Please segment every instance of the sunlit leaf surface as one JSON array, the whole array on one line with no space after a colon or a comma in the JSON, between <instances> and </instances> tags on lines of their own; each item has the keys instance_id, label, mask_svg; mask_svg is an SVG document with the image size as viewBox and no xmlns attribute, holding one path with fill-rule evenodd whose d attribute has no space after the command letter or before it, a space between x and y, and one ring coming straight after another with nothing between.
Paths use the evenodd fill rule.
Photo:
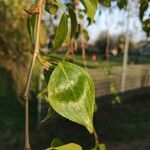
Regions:
<instances>
[{"instance_id":1,"label":"sunlit leaf surface","mask_svg":"<svg viewBox=\"0 0 150 150\"><path fill-rule=\"evenodd\" d=\"M71 63L65 62L63 63L59 63L58 65L53 72L50 78L50 80L48 86L48 98L51 105L55 111L64 117L69 119L70 120L78 123L86 127L90 133L93 133L93 116L95 101L95 94L94 83L90 75L82 68L78 66Z\"/></svg>"}]
</instances>

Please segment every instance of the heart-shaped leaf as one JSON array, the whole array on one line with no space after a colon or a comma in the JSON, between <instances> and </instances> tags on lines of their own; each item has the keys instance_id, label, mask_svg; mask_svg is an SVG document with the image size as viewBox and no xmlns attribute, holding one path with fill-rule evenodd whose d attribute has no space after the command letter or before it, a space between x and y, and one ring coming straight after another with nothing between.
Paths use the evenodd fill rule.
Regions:
<instances>
[{"instance_id":1,"label":"heart-shaped leaf","mask_svg":"<svg viewBox=\"0 0 150 150\"><path fill-rule=\"evenodd\" d=\"M48 86L48 99L50 104L55 111L64 117L72 121L80 124L86 127L90 133L93 133L93 117L95 101L95 92L94 83L90 75L82 68L74 64L67 62L61 63L59 62L57 67L56 67L52 73Z\"/></svg>"}]
</instances>

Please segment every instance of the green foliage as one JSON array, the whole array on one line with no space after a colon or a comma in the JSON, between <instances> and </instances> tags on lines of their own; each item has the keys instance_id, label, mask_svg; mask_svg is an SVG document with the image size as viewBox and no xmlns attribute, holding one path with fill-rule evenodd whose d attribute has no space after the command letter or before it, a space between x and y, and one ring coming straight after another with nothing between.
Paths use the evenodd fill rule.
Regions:
<instances>
[{"instance_id":1,"label":"green foliage","mask_svg":"<svg viewBox=\"0 0 150 150\"><path fill-rule=\"evenodd\" d=\"M143 20L145 12L147 11L149 3L149 0L140 0L140 12L139 16L141 21L142 21L143 30L147 33L147 37L148 36L150 35L150 19Z\"/></svg>"},{"instance_id":2,"label":"green foliage","mask_svg":"<svg viewBox=\"0 0 150 150\"><path fill-rule=\"evenodd\" d=\"M117 4L120 9L123 9L127 7L127 0L117 0Z\"/></svg>"},{"instance_id":3,"label":"green foliage","mask_svg":"<svg viewBox=\"0 0 150 150\"><path fill-rule=\"evenodd\" d=\"M35 42L35 33L36 19L36 14L32 15L29 15L27 21L27 26L28 30L31 40L32 44L36 43Z\"/></svg>"},{"instance_id":4,"label":"green foliage","mask_svg":"<svg viewBox=\"0 0 150 150\"><path fill-rule=\"evenodd\" d=\"M119 96L115 96L115 99L112 100L112 104L114 105L117 104L121 104L121 98Z\"/></svg>"},{"instance_id":5,"label":"green foliage","mask_svg":"<svg viewBox=\"0 0 150 150\"><path fill-rule=\"evenodd\" d=\"M71 7L68 7L69 16L71 20L71 29L70 38L72 38L76 32L77 28L77 20L76 15Z\"/></svg>"},{"instance_id":6,"label":"green foliage","mask_svg":"<svg viewBox=\"0 0 150 150\"><path fill-rule=\"evenodd\" d=\"M83 29L83 35L85 40L88 41L89 39L89 35L87 30Z\"/></svg>"},{"instance_id":7,"label":"green foliage","mask_svg":"<svg viewBox=\"0 0 150 150\"><path fill-rule=\"evenodd\" d=\"M140 0L139 4L140 2L140 15L139 13L140 17L141 21L142 21L146 10L147 10L148 6L148 1L150 0Z\"/></svg>"},{"instance_id":8,"label":"green foliage","mask_svg":"<svg viewBox=\"0 0 150 150\"><path fill-rule=\"evenodd\" d=\"M54 110L61 115L66 118L70 120L80 124L86 127L90 133L93 133L94 128L93 125L93 117L95 101L95 93L94 84L92 79L90 75L83 69L73 64L65 62L59 62L57 66L52 73L48 85L48 101ZM63 13L56 31L55 37L53 42L54 44L52 51L56 50L67 40L73 37L76 32L77 28L77 21L76 14L70 4L67 10L67 5L63 4L60 0L46 0L45 3L45 10L52 15L56 15L59 8L62 9ZM31 5L33 10L29 11L25 10L29 14L27 25L28 23L28 29L32 43L34 44L36 36L36 40L35 46L35 50L34 54L39 52L39 45L40 41L39 34L35 34L40 32L39 27L42 26L41 20L36 21L36 14L41 19L41 14L42 4L39 6L37 4L44 1L37 1L36 0L36 5ZM97 0L81 0L85 7L87 12L87 14L93 22L94 18L98 3ZM64 150L81 150L82 148L78 145L73 143L61 146L58 147L56 140L55 140L49 149ZM44 57L40 57L40 55L36 55L40 64L45 68L43 69L49 69L52 65L53 62L50 62L48 64ZM45 121L52 116L53 111L50 106L47 115L43 121ZM29 73L32 75L33 71L31 66ZM45 93L37 96L40 97L45 97ZM31 65L34 65L35 61L34 56ZM71 20L71 27L70 29L69 24ZM53 148L53 145L57 145L57 147ZM86 38L88 38L87 34L85 31ZM36 29L36 22L38 27ZM30 77L28 81L30 82ZM30 88L28 86L26 89ZM70 16L70 21L69 19ZM43 39L42 42L43 44ZM45 64L46 61L46 66Z\"/></svg>"},{"instance_id":9,"label":"green foliage","mask_svg":"<svg viewBox=\"0 0 150 150\"><path fill-rule=\"evenodd\" d=\"M148 20L143 21L143 29L147 34L147 36L150 36L150 19L146 19Z\"/></svg>"},{"instance_id":10,"label":"green foliage","mask_svg":"<svg viewBox=\"0 0 150 150\"><path fill-rule=\"evenodd\" d=\"M59 25L57 29L54 41L54 49L53 47L54 50L57 49L62 45L66 38L68 31L68 18L65 13L64 13L61 18Z\"/></svg>"},{"instance_id":11,"label":"green foliage","mask_svg":"<svg viewBox=\"0 0 150 150\"><path fill-rule=\"evenodd\" d=\"M60 139L56 138L51 142L51 147L45 150L82 150L82 147L80 145L73 143L71 143L63 145L63 143Z\"/></svg>"},{"instance_id":12,"label":"green foliage","mask_svg":"<svg viewBox=\"0 0 150 150\"><path fill-rule=\"evenodd\" d=\"M51 148L45 149L48 150L82 150L82 147L81 146L74 143L69 143L71 144L67 144L59 147Z\"/></svg>"},{"instance_id":13,"label":"green foliage","mask_svg":"<svg viewBox=\"0 0 150 150\"><path fill-rule=\"evenodd\" d=\"M106 146L104 145L106 144L100 144L98 145L100 150L107 150Z\"/></svg>"},{"instance_id":14,"label":"green foliage","mask_svg":"<svg viewBox=\"0 0 150 150\"><path fill-rule=\"evenodd\" d=\"M111 0L99 0L101 5L103 5L105 7L110 7L111 5Z\"/></svg>"},{"instance_id":15,"label":"green foliage","mask_svg":"<svg viewBox=\"0 0 150 150\"><path fill-rule=\"evenodd\" d=\"M49 13L53 15L57 15L56 14L59 8L56 4L50 3L46 3L45 6L45 10Z\"/></svg>"},{"instance_id":16,"label":"green foliage","mask_svg":"<svg viewBox=\"0 0 150 150\"><path fill-rule=\"evenodd\" d=\"M98 1L96 0L80 0L84 7L85 7L88 17L93 21L94 19L98 4Z\"/></svg>"},{"instance_id":17,"label":"green foliage","mask_svg":"<svg viewBox=\"0 0 150 150\"><path fill-rule=\"evenodd\" d=\"M64 117L69 119L70 120L78 123L86 127L91 134L93 131L93 116L95 101L95 93L94 84L92 79L90 75L83 69L71 63L66 62L64 63L59 63L58 65L53 72L50 78L50 80L48 86L48 96L49 102L53 109L58 113Z\"/></svg>"},{"instance_id":18,"label":"green foliage","mask_svg":"<svg viewBox=\"0 0 150 150\"><path fill-rule=\"evenodd\" d=\"M23 64L27 63L24 60L31 50L31 43L29 42L29 38L27 33L26 22L26 15L24 15L24 13L23 8L27 7L27 4L23 1L19 0L13 1L14 0L12 0L6 1L0 1L0 20L2 20L0 23L0 46L1 44L0 52L0 56L2 61L6 63L9 61L7 60L12 60L17 63Z\"/></svg>"},{"instance_id":19,"label":"green foliage","mask_svg":"<svg viewBox=\"0 0 150 150\"><path fill-rule=\"evenodd\" d=\"M56 138L51 142L51 148L53 148L58 147L63 145L63 143L60 139Z\"/></svg>"},{"instance_id":20,"label":"green foliage","mask_svg":"<svg viewBox=\"0 0 150 150\"><path fill-rule=\"evenodd\" d=\"M54 110L50 107L49 107L46 117L41 121L44 122L51 118L53 116L54 112Z\"/></svg>"},{"instance_id":21,"label":"green foliage","mask_svg":"<svg viewBox=\"0 0 150 150\"><path fill-rule=\"evenodd\" d=\"M42 48L46 46L47 44L47 39L48 37L47 30L46 26L44 22L42 22L40 28L40 36L39 40L40 48Z\"/></svg>"}]
</instances>

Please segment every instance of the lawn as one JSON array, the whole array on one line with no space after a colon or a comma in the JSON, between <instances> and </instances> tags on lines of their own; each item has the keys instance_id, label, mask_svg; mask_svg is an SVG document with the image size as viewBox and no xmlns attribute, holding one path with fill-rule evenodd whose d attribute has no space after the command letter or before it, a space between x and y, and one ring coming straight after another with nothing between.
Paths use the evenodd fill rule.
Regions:
<instances>
[{"instance_id":1,"label":"lawn","mask_svg":"<svg viewBox=\"0 0 150 150\"><path fill-rule=\"evenodd\" d=\"M92 55L87 55L86 58L86 63L88 68L92 68L105 67L106 63L103 58L104 56L97 54L97 59L96 61L92 61ZM128 64L150 64L150 57L148 56L142 56L138 55L132 56L129 55L128 60ZM123 61L123 56L111 56L109 60L109 65L114 66L122 65ZM83 60L81 56L82 55L75 55L73 59L73 57L69 56L65 58L71 61L73 61L74 58L74 64L75 63L81 66L84 66ZM64 55L62 54L54 54L53 57L55 57L59 59L62 59Z\"/></svg>"}]
</instances>

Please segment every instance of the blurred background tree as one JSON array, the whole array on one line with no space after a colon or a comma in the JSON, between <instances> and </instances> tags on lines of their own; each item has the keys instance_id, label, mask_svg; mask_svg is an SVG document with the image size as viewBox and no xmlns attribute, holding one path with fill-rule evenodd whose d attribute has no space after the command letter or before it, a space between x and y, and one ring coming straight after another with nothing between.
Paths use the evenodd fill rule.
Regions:
<instances>
[{"instance_id":1,"label":"blurred background tree","mask_svg":"<svg viewBox=\"0 0 150 150\"><path fill-rule=\"evenodd\" d=\"M27 6L27 1L17 0L1 0L0 3L0 54L0 66L4 68L11 73L16 83L16 88L18 95L22 92L25 82L27 74L27 68L32 50L32 46L29 39L29 35L27 33L27 29L26 25L27 15L24 10Z\"/></svg>"}]
</instances>

